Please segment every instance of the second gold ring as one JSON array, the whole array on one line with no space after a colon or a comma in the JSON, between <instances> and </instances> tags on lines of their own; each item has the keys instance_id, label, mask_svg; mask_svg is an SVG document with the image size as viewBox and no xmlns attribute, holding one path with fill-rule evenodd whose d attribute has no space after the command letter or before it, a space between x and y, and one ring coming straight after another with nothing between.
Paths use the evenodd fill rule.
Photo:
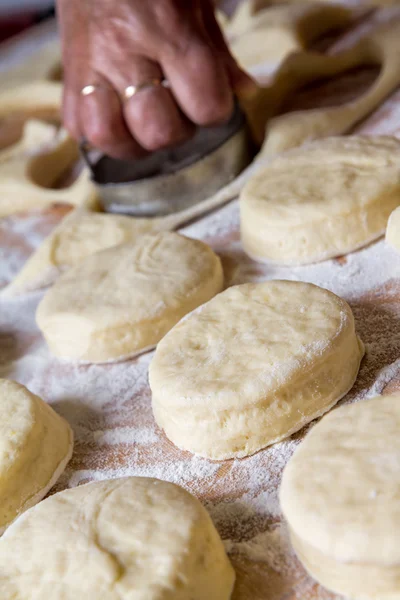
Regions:
<instances>
[{"instance_id":1,"label":"second gold ring","mask_svg":"<svg viewBox=\"0 0 400 600\"><path fill-rule=\"evenodd\" d=\"M140 92L146 89L154 88L159 86L168 87L168 82L163 78L153 78L136 85L130 85L126 87L123 93L124 99L128 100Z\"/></svg>"}]
</instances>

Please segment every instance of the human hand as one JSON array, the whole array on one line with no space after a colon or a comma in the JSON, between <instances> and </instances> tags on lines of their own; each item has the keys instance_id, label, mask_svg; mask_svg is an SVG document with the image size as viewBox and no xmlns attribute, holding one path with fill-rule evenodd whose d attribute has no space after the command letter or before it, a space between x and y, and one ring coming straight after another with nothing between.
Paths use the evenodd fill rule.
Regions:
<instances>
[{"instance_id":1,"label":"human hand","mask_svg":"<svg viewBox=\"0 0 400 600\"><path fill-rule=\"evenodd\" d=\"M215 18L212 0L57 0L63 50L64 72L64 122L71 134L78 139L83 138L110 156L121 158L139 156L144 153L182 142L191 136L196 125L211 125L228 119L233 109L233 93L242 87L251 85L252 80L240 69L231 55ZM138 91L132 98L125 98L124 93L128 86L140 86L147 82L156 82ZM81 90L89 84L93 92L83 96ZM159 84L164 78L168 81L168 87Z\"/></svg>"}]
</instances>

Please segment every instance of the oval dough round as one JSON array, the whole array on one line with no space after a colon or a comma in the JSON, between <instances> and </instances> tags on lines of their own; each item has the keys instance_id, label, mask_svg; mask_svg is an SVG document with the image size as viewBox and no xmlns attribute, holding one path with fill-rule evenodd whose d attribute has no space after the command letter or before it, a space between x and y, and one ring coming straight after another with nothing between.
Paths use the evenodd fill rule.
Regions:
<instances>
[{"instance_id":1,"label":"oval dough round","mask_svg":"<svg viewBox=\"0 0 400 600\"><path fill-rule=\"evenodd\" d=\"M378 600L397 600L400 596L400 548L398 543L400 527L400 394L391 396L379 397L334 410L312 429L289 462L284 472L280 495L282 511L289 524L292 542L303 564L317 580L328 588L347 597Z\"/></svg>"},{"instance_id":2,"label":"oval dough round","mask_svg":"<svg viewBox=\"0 0 400 600\"><path fill-rule=\"evenodd\" d=\"M223 288L223 273L220 260L204 242L185 237L176 233L167 232L140 237L136 243L121 245L90 256L78 266L72 268L48 291L38 307L37 321L54 355L75 360L98 362L123 359L152 347L186 314L211 298Z\"/></svg>"},{"instance_id":3,"label":"oval dough round","mask_svg":"<svg viewBox=\"0 0 400 600\"><path fill-rule=\"evenodd\" d=\"M30 392L23 386L13 381L0 379L0 533L22 513L41 500L54 485L64 470L72 454L73 442L73 435L68 423L40 398Z\"/></svg>"},{"instance_id":4,"label":"oval dough round","mask_svg":"<svg viewBox=\"0 0 400 600\"><path fill-rule=\"evenodd\" d=\"M156 421L165 431L169 439L179 447L212 459L223 459L246 456L293 433L330 408L353 386L363 354L363 345L356 336L352 312L347 303L330 292L311 284L287 281L270 281L262 284L244 284L226 290L179 324L160 342L150 366L149 379L153 397L153 410Z\"/></svg>"},{"instance_id":5,"label":"oval dough round","mask_svg":"<svg viewBox=\"0 0 400 600\"><path fill-rule=\"evenodd\" d=\"M386 233L386 241L394 248L400 252L400 206L390 215L388 222Z\"/></svg>"},{"instance_id":6,"label":"oval dough round","mask_svg":"<svg viewBox=\"0 0 400 600\"><path fill-rule=\"evenodd\" d=\"M382 235L385 230L389 215L400 203L400 142L394 138L352 136L321 140L283 154L274 159L246 185L241 194L241 235L245 251L256 260L286 264L307 264L354 251Z\"/></svg>"},{"instance_id":7,"label":"oval dough round","mask_svg":"<svg viewBox=\"0 0 400 600\"><path fill-rule=\"evenodd\" d=\"M79 599L124 600L227 600L231 597L235 576L218 534L207 512L197 499L177 485L153 479L131 477L88 484L56 494L29 511L12 526L0 541L0 586L4 597L19 600L31 599L31 591L35 590L35 600L73 600Z\"/></svg>"},{"instance_id":8,"label":"oval dough round","mask_svg":"<svg viewBox=\"0 0 400 600\"><path fill-rule=\"evenodd\" d=\"M42 243L26 262L21 270L9 285L1 290L2 295L14 296L45 287L51 285L60 275L71 267L80 264L89 256L97 252L129 242L136 242L141 235L169 229L167 220L165 228L163 219L149 218L135 218L121 215L91 212L84 209L76 209L66 216L61 222Z\"/></svg>"}]
</instances>

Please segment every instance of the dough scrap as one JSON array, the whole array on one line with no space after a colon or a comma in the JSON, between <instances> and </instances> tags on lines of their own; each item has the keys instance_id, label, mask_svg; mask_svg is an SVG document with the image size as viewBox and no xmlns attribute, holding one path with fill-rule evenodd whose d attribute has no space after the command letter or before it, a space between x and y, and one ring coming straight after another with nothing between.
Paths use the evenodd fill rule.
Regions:
<instances>
[{"instance_id":1,"label":"dough scrap","mask_svg":"<svg viewBox=\"0 0 400 600\"><path fill-rule=\"evenodd\" d=\"M353 315L347 303L330 292L311 284L287 281L271 281L261 284L246 284L229 288L174 327L158 345L149 370L149 381L152 392L152 404L155 420L172 442L180 448L216 460L247 456L296 432L309 422L327 411L349 391L355 381L364 349L355 332Z\"/></svg>"},{"instance_id":2,"label":"dough scrap","mask_svg":"<svg viewBox=\"0 0 400 600\"><path fill-rule=\"evenodd\" d=\"M2 79L5 85L0 85L0 128L1 132L0 143L0 148L6 148L20 139L25 122L29 119L37 119L61 126L61 115L62 83L46 81L35 81L29 82L29 77L24 84L16 82L12 84L6 74Z\"/></svg>"},{"instance_id":3,"label":"dough scrap","mask_svg":"<svg viewBox=\"0 0 400 600\"><path fill-rule=\"evenodd\" d=\"M52 114L60 119L61 112L62 92L63 85L59 82L41 81L32 81L34 82L22 84L0 92L0 118L4 118L16 113L26 113L34 116L36 112L44 112Z\"/></svg>"},{"instance_id":4,"label":"dough scrap","mask_svg":"<svg viewBox=\"0 0 400 600\"><path fill-rule=\"evenodd\" d=\"M343 134L376 108L400 83L400 71L398 67L400 60L400 21L395 19L392 23L383 25L349 49L334 55L323 55L309 51L299 52L288 57L282 64L268 87L259 87L257 92L250 95L242 95L240 99L255 139L262 145L261 155L269 157L313 139ZM335 107L296 111L280 116L276 116L286 99L296 90L316 80L341 74L353 68L367 65L381 65L381 72L372 86L356 100Z\"/></svg>"},{"instance_id":5,"label":"dough scrap","mask_svg":"<svg viewBox=\"0 0 400 600\"><path fill-rule=\"evenodd\" d=\"M78 178L69 188L61 189L51 189L50 186L54 184L71 164L78 160L79 156L78 146L75 141L70 138L64 130L60 130L56 143L41 153L33 155L29 150L24 154L11 153L6 160L0 160L0 217L4 217L21 211L46 207L51 204L57 202L79 205L90 206L97 201L97 194L91 181L88 169L84 169Z\"/></svg>"},{"instance_id":6,"label":"dough scrap","mask_svg":"<svg viewBox=\"0 0 400 600\"><path fill-rule=\"evenodd\" d=\"M207 512L197 499L177 485L149 478L131 477L87 484L54 495L29 511L11 527L0 541L0 587L7 598L26 600L35 589L35 600L74 600L78 598L115 600L229 600L235 580L234 571L227 557L221 540Z\"/></svg>"},{"instance_id":7,"label":"dough scrap","mask_svg":"<svg viewBox=\"0 0 400 600\"><path fill-rule=\"evenodd\" d=\"M285 468L280 493L281 508L288 523L294 547L307 570L325 587L346 597L376 600L395 600L399 598L400 580L400 557L398 528L400 521L399 497L400 489L400 438L398 434L400 426L400 394L383 396L339 408L322 419L306 437Z\"/></svg>"},{"instance_id":8,"label":"dough scrap","mask_svg":"<svg viewBox=\"0 0 400 600\"><path fill-rule=\"evenodd\" d=\"M369 243L384 233L389 216L395 207L400 205L400 142L395 138L384 136L370 137L350 136L320 140L279 155L249 181L242 191L240 198L241 224L241 236L244 249L254 260L287 264L308 264L351 252Z\"/></svg>"},{"instance_id":9,"label":"dough scrap","mask_svg":"<svg viewBox=\"0 0 400 600\"><path fill-rule=\"evenodd\" d=\"M394 248L400 252L400 205L390 216L387 226L386 235L386 242L390 244Z\"/></svg>"},{"instance_id":10,"label":"dough scrap","mask_svg":"<svg viewBox=\"0 0 400 600\"><path fill-rule=\"evenodd\" d=\"M6 148L19 141L23 133L23 127L27 120L32 119L36 119L48 122L59 127L61 124L61 108L62 86L60 83L41 81L26 82L25 84L7 85L9 81L7 76L3 76L2 80L6 86L0 85L0 149Z\"/></svg>"},{"instance_id":11,"label":"dough scrap","mask_svg":"<svg viewBox=\"0 0 400 600\"><path fill-rule=\"evenodd\" d=\"M211 298L223 288L223 273L220 260L206 244L175 233L165 232L140 237L137 243L125 244L89 256L83 263L71 269L48 291L39 305L37 313L37 321L54 355L78 361L101 362L125 359L155 346L164 335L186 314Z\"/></svg>"},{"instance_id":12,"label":"dough scrap","mask_svg":"<svg viewBox=\"0 0 400 600\"><path fill-rule=\"evenodd\" d=\"M27 120L23 127L21 139L7 148L0 150L0 163L12 158L22 156L29 156L45 152L46 148L52 147L57 141L58 131L57 127L48 123L34 119Z\"/></svg>"},{"instance_id":13,"label":"dough scrap","mask_svg":"<svg viewBox=\"0 0 400 600\"><path fill-rule=\"evenodd\" d=\"M334 5L276 6L267 8L256 12L251 2L242 2L238 7L232 18L223 25L231 50L238 61L245 68L250 68L265 63L278 63L290 53L307 47L317 38L331 30L345 27L349 25L353 18L353 11L343 6Z\"/></svg>"},{"instance_id":14,"label":"dough scrap","mask_svg":"<svg viewBox=\"0 0 400 600\"><path fill-rule=\"evenodd\" d=\"M72 455L73 441L72 431L66 421L41 399L16 382L0 378L0 534L4 531L19 515L41 500L54 485L64 470ZM2 568L0 560L0 573Z\"/></svg>"}]
</instances>

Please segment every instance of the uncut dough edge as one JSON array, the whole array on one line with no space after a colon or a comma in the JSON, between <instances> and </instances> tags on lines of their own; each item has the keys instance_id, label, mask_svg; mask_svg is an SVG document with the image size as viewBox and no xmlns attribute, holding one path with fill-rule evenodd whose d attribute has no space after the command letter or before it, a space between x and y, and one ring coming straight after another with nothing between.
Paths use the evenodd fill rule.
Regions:
<instances>
[{"instance_id":1,"label":"uncut dough edge","mask_svg":"<svg viewBox=\"0 0 400 600\"><path fill-rule=\"evenodd\" d=\"M327 360L326 355L317 367L311 381L306 381L303 388L301 378L290 384L294 391L300 390L290 402L291 410L290 426L280 421L280 431L269 438L265 432L269 429L271 420L268 409L272 403L270 398L266 398L263 406L251 407L242 412L247 413L245 420L238 411L222 411L217 420L214 413L208 421L204 417L204 411L196 415L195 411L185 411L183 428L179 421L183 409L166 409L157 401L156 394L152 393L152 410L157 425L163 430L170 441L180 449L213 460L227 460L233 458L243 458L251 455L266 447L286 438L303 428L308 423L324 414L349 392L356 380L365 349L364 344L353 330L347 332L346 339L342 341ZM328 395L320 392L318 398L328 396L329 400L321 407L320 405L313 410L314 404L308 405L308 412L301 411L303 398L311 394L316 389L320 390L329 378L341 380L337 393ZM240 435L222 438L222 431L229 428L229 420L241 421L239 427L233 427L233 435L240 428ZM283 389L282 404L287 404L287 394ZM274 395L274 407L280 402ZM304 417L296 422L299 413ZM307 371L303 379L309 379ZM332 363L335 368L334 374L331 368ZM264 427L259 434L253 434Z\"/></svg>"},{"instance_id":2,"label":"uncut dough edge","mask_svg":"<svg viewBox=\"0 0 400 600\"><path fill-rule=\"evenodd\" d=\"M335 593L343 595L351 600L400 600L400 565L377 566L372 563L347 563L338 561L321 552L303 540L295 534L292 528L288 526L292 546L301 562L314 579L324 587Z\"/></svg>"}]
</instances>

